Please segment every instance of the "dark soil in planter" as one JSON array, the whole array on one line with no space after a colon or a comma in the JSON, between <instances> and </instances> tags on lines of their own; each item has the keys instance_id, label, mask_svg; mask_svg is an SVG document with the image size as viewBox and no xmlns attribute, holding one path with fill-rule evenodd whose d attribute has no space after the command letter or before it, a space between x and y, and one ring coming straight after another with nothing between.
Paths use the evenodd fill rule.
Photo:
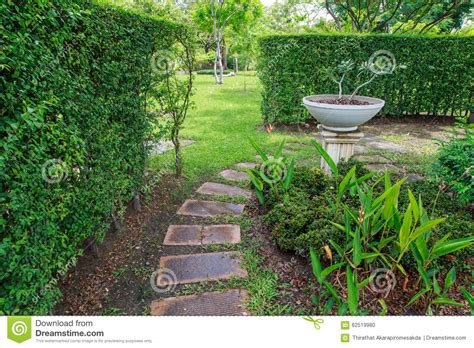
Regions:
<instances>
[{"instance_id":1,"label":"dark soil in planter","mask_svg":"<svg viewBox=\"0 0 474 348\"><path fill-rule=\"evenodd\" d=\"M365 100L352 99L346 98L336 98L326 99L308 98L309 101L328 104L341 105L372 105L375 103L371 103Z\"/></svg>"}]
</instances>

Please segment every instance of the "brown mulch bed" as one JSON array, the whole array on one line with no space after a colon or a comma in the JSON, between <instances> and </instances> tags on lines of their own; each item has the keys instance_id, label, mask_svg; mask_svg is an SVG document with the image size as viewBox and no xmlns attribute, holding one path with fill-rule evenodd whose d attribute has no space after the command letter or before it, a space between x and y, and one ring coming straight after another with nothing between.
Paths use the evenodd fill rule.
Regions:
<instances>
[{"instance_id":1,"label":"brown mulch bed","mask_svg":"<svg viewBox=\"0 0 474 348\"><path fill-rule=\"evenodd\" d=\"M291 284L289 288L282 289L280 295L276 302L282 305L289 304L298 314L311 315L320 314L310 298L312 294L318 294L319 285L313 276L309 259L279 249L272 239L270 227L263 223L260 216L257 224L259 228L259 236L264 245L261 249L261 254L264 258L264 266L273 269L279 276L281 282ZM371 315L376 315L382 311L382 307L378 301L383 298L388 308L388 315L424 315L425 312L423 298L414 305L408 308L405 306L413 295L417 293L414 286L417 280L417 273L410 272L408 279L398 271L395 273L396 284L391 291L379 293L373 290L370 286L366 286L359 294L359 310L369 309ZM433 309L434 315L470 315L468 303L460 293L460 287L463 286L468 289L472 285L470 272L458 272L456 284L449 290L449 297L464 304L464 307L441 306ZM345 288L346 280L345 270L341 268L339 272L333 272L328 280L333 284L339 284ZM359 274L360 279L364 279L371 274ZM331 314L337 315L337 309L335 305ZM326 266L329 265L329 259L325 258ZM442 280L439 286L443 286Z\"/></svg>"},{"instance_id":2,"label":"brown mulch bed","mask_svg":"<svg viewBox=\"0 0 474 348\"><path fill-rule=\"evenodd\" d=\"M430 129L437 130L454 125L456 121L454 117L442 116L410 115L404 116L386 116L376 117L372 119L364 125L370 128L373 126L384 126L389 127L392 125L399 125L406 128L412 129L419 127L422 131L427 125ZM310 117L300 124L284 125L272 125L269 131L269 126L260 126L260 130L269 132L270 131L277 131L289 133L313 133L318 132L317 126L318 124L314 118Z\"/></svg>"},{"instance_id":3,"label":"brown mulch bed","mask_svg":"<svg viewBox=\"0 0 474 348\"><path fill-rule=\"evenodd\" d=\"M161 243L166 227L182 202L178 192L181 182L172 176L164 176L145 200L142 199L140 212L136 212L130 205L127 209L125 216L124 231L120 233L115 232L111 229L106 235L104 241L98 247L98 255L89 249L85 250L83 256L78 258L78 263L69 272L59 284L64 299L53 310L54 315L103 315L106 308L115 308L121 311L112 314L143 314L148 305L146 290L149 286L149 276L159 263Z\"/></svg>"}]
</instances>

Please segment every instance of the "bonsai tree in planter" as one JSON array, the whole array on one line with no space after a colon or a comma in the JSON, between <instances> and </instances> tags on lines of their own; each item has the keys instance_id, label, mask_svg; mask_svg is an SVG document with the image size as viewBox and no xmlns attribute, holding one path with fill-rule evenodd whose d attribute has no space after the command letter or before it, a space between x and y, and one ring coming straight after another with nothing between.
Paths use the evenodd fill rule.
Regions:
<instances>
[{"instance_id":1,"label":"bonsai tree in planter","mask_svg":"<svg viewBox=\"0 0 474 348\"><path fill-rule=\"evenodd\" d=\"M394 55L390 51L381 50L375 52L368 60L360 65L357 79L367 76L366 80L355 87L351 94L347 95L343 95L343 85L346 80L347 75L354 70L355 66L354 62L350 60L343 61L336 67L337 79L333 73L331 78L339 87L339 94L330 94L307 96L303 98L303 103L310 113L325 128L332 131L341 132L356 131L358 126L368 121L380 111L385 103L382 99L356 95L359 91L380 76L394 73L398 69L402 69L406 66L396 64Z\"/></svg>"},{"instance_id":2,"label":"bonsai tree in planter","mask_svg":"<svg viewBox=\"0 0 474 348\"><path fill-rule=\"evenodd\" d=\"M339 89L338 98L334 100L334 104L360 104L360 101L354 98L361 89L374 81L377 77L394 73L396 69L404 69L407 67L403 65L397 65L395 59L391 53L387 51L382 52L378 51L373 54L369 60L362 63L358 69L357 80L366 75L370 76L367 80L356 86L352 93L347 96L343 96L343 84L347 75L355 69L355 63L351 60L347 60L343 61L337 66L336 71L340 78L337 78L332 70L327 71L331 80L338 84Z\"/></svg>"}]
</instances>

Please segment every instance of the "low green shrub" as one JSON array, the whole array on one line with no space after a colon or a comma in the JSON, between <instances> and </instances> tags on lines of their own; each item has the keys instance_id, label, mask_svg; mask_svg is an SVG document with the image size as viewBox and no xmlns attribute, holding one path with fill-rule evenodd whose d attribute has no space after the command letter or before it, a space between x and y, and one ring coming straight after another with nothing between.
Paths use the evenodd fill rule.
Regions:
<instances>
[{"instance_id":1,"label":"low green shrub","mask_svg":"<svg viewBox=\"0 0 474 348\"><path fill-rule=\"evenodd\" d=\"M459 199L467 203L474 203L474 132L466 127L463 135L459 132L455 131L452 138L447 141L439 141L440 147L437 153L437 159L433 166L433 176L440 181L440 185L447 185L447 189L454 191L459 197Z\"/></svg>"},{"instance_id":2,"label":"low green shrub","mask_svg":"<svg viewBox=\"0 0 474 348\"><path fill-rule=\"evenodd\" d=\"M300 189L312 197L316 196L320 196L324 194L328 189L331 183L330 179L327 175L321 168L317 167L308 168L306 167L300 168L296 167L293 182L294 186Z\"/></svg>"},{"instance_id":3,"label":"low green shrub","mask_svg":"<svg viewBox=\"0 0 474 348\"><path fill-rule=\"evenodd\" d=\"M273 238L281 249L287 251L293 251L300 255L307 256L310 247L315 247L319 248L327 244L331 238L338 240L341 233L331 225L329 221L332 215L329 205L324 200L322 192L315 196L311 196L296 186L290 192L286 201L276 204L265 216L264 220L271 228L271 233Z\"/></svg>"}]
</instances>

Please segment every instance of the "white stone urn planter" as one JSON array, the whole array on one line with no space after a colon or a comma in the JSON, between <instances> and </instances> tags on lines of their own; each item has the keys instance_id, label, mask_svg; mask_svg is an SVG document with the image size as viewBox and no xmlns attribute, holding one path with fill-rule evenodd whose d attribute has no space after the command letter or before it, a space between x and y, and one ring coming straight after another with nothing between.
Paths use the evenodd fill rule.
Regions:
<instances>
[{"instance_id":1,"label":"white stone urn planter","mask_svg":"<svg viewBox=\"0 0 474 348\"><path fill-rule=\"evenodd\" d=\"M311 114L325 129L336 132L347 132L356 131L358 126L368 121L372 118L383 108L385 101L381 99L363 96L354 96L352 99L360 104L332 104L324 101L338 99L339 95L326 94L324 95L319 95L307 96L303 98L303 104ZM344 95L343 98L349 98L349 95Z\"/></svg>"},{"instance_id":2,"label":"white stone urn planter","mask_svg":"<svg viewBox=\"0 0 474 348\"><path fill-rule=\"evenodd\" d=\"M322 138L322 145L324 149L330 156L336 164L341 160L350 158L354 153L354 146L363 136L362 132L357 131L359 126L373 118L383 107L385 103L382 99L363 96L353 96L354 104L348 104L347 100L351 96L341 96L346 102L339 104L329 103L328 101L338 101L339 95L325 94L327 95L320 95L308 96L303 98L303 103L313 117L320 123L319 127ZM331 171L325 160L321 159L321 168L331 175Z\"/></svg>"}]
</instances>

